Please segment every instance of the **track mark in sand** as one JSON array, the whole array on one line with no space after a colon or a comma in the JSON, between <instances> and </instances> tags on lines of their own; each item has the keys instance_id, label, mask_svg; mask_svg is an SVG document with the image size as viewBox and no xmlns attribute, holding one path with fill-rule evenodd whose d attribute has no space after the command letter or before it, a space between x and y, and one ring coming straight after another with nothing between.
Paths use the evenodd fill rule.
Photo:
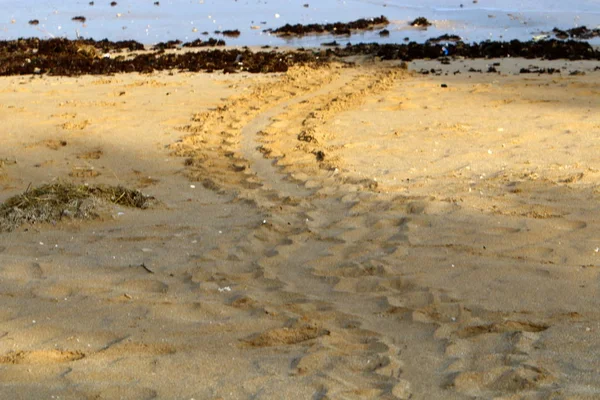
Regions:
<instances>
[{"instance_id":1,"label":"track mark in sand","mask_svg":"<svg viewBox=\"0 0 600 400\"><path fill-rule=\"evenodd\" d=\"M133 293L167 293L169 288L167 284L159 280L143 279L131 279L119 284L119 287L125 290L131 291Z\"/></svg>"},{"instance_id":2,"label":"track mark in sand","mask_svg":"<svg viewBox=\"0 0 600 400\"><path fill-rule=\"evenodd\" d=\"M251 338L245 340L244 342L253 347L265 347L285 345L292 345L308 341L330 333L328 330L320 328L316 326L306 325L304 326L273 329L259 334Z\"/></svg>"},{"instance_id":3,"label":"track mark in sand","mask_svg":"<svg viewBox=\"0 0 600 400\"><path fill-rule=\"evenodd\" d=\"M319 383L319 390L334 398L336 394L360 393L365 397L407 398L426 394L431 398L486 395L542 389L556 379L541 366L534 346L548 326L474 315L460 300L432 287L425 287L402 269L409 250L421 255L421 247L430 247L444 259L455 254L479 258L485 252L470 245L455 244L443 236L435 246L417 242L436 218L457 208L432 198L390 197L378 193L371 179L334 172L336 150L328 144L332 137L326 126L338 113L350 111L394 86L403 75L397 71L374 67L353 70L351 83L334 76L319 80L320 71L308 71L296 88L292 78L258 87L253 94L233 100L211 112L198 116L186 130L191 133L175 150L187 158L191 178L211 180L217 190L236 194L238 200L251 199L259 212L268 215L268 222L258 226L242 247L249 250L241 257L257 279L244 280L246 290L229 303L249 315L268 308L270 318L290 318L293 323L243 336L241 349L265 348L281 357L297 351L290 372ZM518 215L554 221L558 215L552 207L542 204L512 210ZM489 228L488 236L519 234L524 229L521 225ZM531 246L532 255L546 255L546 249ZM235 281L240 272L233 272L227 281Z\"/></svg>"},{"instance_id":4,"label":"track mark in sand","mask_svg":"<svg viewBox=\"0 0 600 400\"><path fill-rule=\"evenodd\" d=\"M219 191L241 192L245 189L253 190L270 183L259 178L253 171L240 143L246 135L242 135L242 131L249 121L258 118L255 124L262 121L260 115L282 103L317 90L331 81L338 73L338 66L321 68L317 74L311 67L294 68L276 82L256 86L250 93L231 98L214 110L197 114L192 119L192 124L182 127L181 130L190 133L179 142L170 146L174 154L186 158L186 174L190 179L201 182L206 188ZM294 184L283 185L294 192ZM268 121L269 115L264 117ZM256 151L253 147L252 153Z\"/></svg>"},{"instance_id":5,"label":"track mark in sand","mask_svg":"<svg viewBox=\"0 0 600 400\"><path fill-rule=\"evenodd\" d=\"M63 363L80 360L85 357L84 353L77 351L53 350L35 350L33 351L19 351L10 353L4 356L0 356L0 364L48 364Z\"/></svg>"},{"instance_id":6,"label":"track mark in sand","mask_svg":"<svg viewBox=\"0 0 600 400\"><path fill-rule=\"evenodd\" d=\"M40 279L44 279L44 273L43 269L39 263L34 262L30 263L15 263L17 264L6 263L2 266L0 266L0 278L21 281L25 283L29 283L33 280ZM0 247L0 252L2 250Z\"/></svg>"},{"instance_id":7,"label":"track mark in sand","mask_svg":"<svg viewBox=\"0 0 600 400\"><path fill-rule=\"evenodd\" d=\"M119 358L125 355L151 356L162 355L171 355L176 353L175 347L168 344L160 343L156 344L152 343L132 342L121 341L90 356L90 358L98 356L98 357L115 358Z\"/></svg>"},{"instance_id":8,"label":"track mark in sand","mask_svg":"<svg viewBox=\"0 0 600 400\"><path fill-rule=\"evenodd\" d=\"M508 320L500 323L494 323L483 325L468 326L456 332L456 336L460 338L466 338L489 333L494 333L515 332L519 331L528 332L542 332L550 327L546 325L527 322L512 321Z\"/></svg>"},{"instance_id":9,"label":"track mark in sand","mask_svg":"<svg viewBox=\"0 0 600 400\"><path fill-rule=\"evenodd\" d=\"M204 181L204 185L221 192L236 193L238 199L252 200L259 210L268 215L268 222L256 227L255 233L242 246L253 249L246 256L260 278L247 282L248 298L259 298L279 315L289 315L298 323L257 333L242 340L242 347L269 347L286 354L288 345L301 352L294 372L305 376L309 373L327 394L362 393L368 398L389 396L391 391L407 393L406 382L400 380L402 362L398 358L399 351L392 338L398 334L396 325L377 330L380 324L376 312L381 310L379 291L388 290L385 273L376 266L371 270L348 272L372 278L365 287L345 293L333 290L343 277L336 277L334 272L340 260L351 249L365 266L373 259L389 254L376 245L368 245L361 250L358 242L370 243L374 240L372 227L362 224L364 214L371 211L370 206L359 212L352 207L360 201L370 202L375 194L364 191L373 184L361 178L348 177L332 178L326 141L328 137L324 124L338 113L359 107L370 95L385 93L404 74L396 68L372 66L350 70L341 79L333 68L297 71L277 82L257 87L252 94L234 98L210 112L198 114L184 130L191 134L172 147L176 155L188 157L186 172L191 179ZM285 142L284 152L290 152L290 158L261 153L263 139L274 139L274 144ZM307 129L317 139L311 142L303 141L296 129ZM262 307L254 302L242 301L234 305L251 310ZM345 240L336 236L346 231ZM308 320L316 321L317 325L303 323ZM401 285L392 285L395 293ZM363 324L369 324L367 329L358 328ZM294 184L286 178L293 177ZM347 325L349 320L358 322ZM278 290L272 290L274 282Z\"/></svg>"},{"instance_id":10,"label":"track mark in sand","mask_svg":"<svg viewBox=\"0 0 600 400\"><path fill-rule=\"evenodd\" d=\"M352 75L346 74L341 78L336 80L326 85L320 89L302 96L292 98L260 114L242 129L241 151L246 160L251 161L251 168L261 181L267 183L273 189L284 196L303 197L309 196L313 192L306 188L286 179L274 164L275 161L265 157L258 149L261 148L261 144L258 140L258 135L271 124L274 117L283 113L287 108L309 100L309 99L338 90L351 81Z\"/></svg>"},{"instance_id":11,"label":"track mark in sand","mask_svg":"<svg viewBox=\"0 0 600 400\"><path fill-rule=\"evenodd\" d=\"M88 120L83 120L75 122L71 121L68 121L64 123L59 125L59 127L65 130L74 131L79 131L83 130L91 124L92 123Z\"/></svg>"},{"instance_id":12,"label":"track mark in sand","mask_svg":"<svg viewBox=\"0 0 600 400\"><path fill-rule=\"evenodd\" d=\"M104 153L102 149L96 149L98 150L93 150L81 153L76 156L78 159L91 160L96 160L100 159L103 155Z\"/></svg>"}]
</instances>

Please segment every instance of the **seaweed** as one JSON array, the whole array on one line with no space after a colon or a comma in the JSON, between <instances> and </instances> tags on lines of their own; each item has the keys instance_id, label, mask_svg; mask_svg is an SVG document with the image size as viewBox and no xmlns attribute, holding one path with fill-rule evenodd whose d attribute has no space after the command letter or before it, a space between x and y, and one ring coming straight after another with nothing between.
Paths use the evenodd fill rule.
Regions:
<instances>
[{"instance_id":1,"label":"seaweed","mask_svg":"<svg viewBox=\"0 0 600 400\"><path fill-rule=\"evenodd\" d=\"M0 232L10 232L24 224L47 223L56 223L64 218L91 219L99 217L97 210L98 206L103 203L115 204L128 207L144 209L148 207L154 198L143 194L139 191L128 189L122 186L96 185L98 186L76 185L69 183L54 183L40 186L33 189L29 188L23 193L10 198L0 205Z\"/></svg>"},{"instance_id":2,"label":"seaweed","mask_svg":"<svg viewBox=\"0 0 600 400\"><path fill-rule=\"evenodd\" d=\"M425 28L432 25L426 18L422 17L419 17L408 24L415 27L421 27Z\"/></svg>"},{"instance_id":3,"label":"seaweed","mask_svg":"<svg viewBox=\"0 0 600 400\"><path fill-rule=\"evenodd\" d=\"M223 35L223 36L235 38L240 36L241 32L237 29L233 30L225 30L220 33Z\"/></svg>"},{"instance_id":4,"label":"seaweed","mask_svg":"<svg viewBox=\"0 0 600 400\"><path fill-rule=\"evenodd\" d=\"M131 72L148 73L155 71L178 69L192 72L221 70L234 68L255 73L284 72L292 65L320 64L327 61L312 54L293 52L253 52L247 49L211 50L177 54L165 53L164 49L151 53L136 54L130 57L112 57L104 55L106 48L120 47L137 48L137 42L117 42L81 40L72 41L65 39L22 39L16 41L0 42L0 75L47 74L57 76L76 76L85 74L100 75ZM189 46L198 45L194 41ZM167 43L165 47L172 45Z\"/></svg>"},{"instance_id":5,"label":"seaweed","mask_svg":"<svg viewBox=\"0 0 600 400\"><path fill-rule=\"evenodd\" d=\"M473 59L486 58L520 57L530 59L537 58L553 60L557 59L580 60L600 60L600 51L595 49L589 43L572 40L567 41L555 40L534 41L522 42L518 40L507 42L486 41L477 43L465 43L461 41L445 45L429 42L422 44L412 42L405 44L390 44L362 43L354 45L348 45L342 48L328 49L326 55L340 57L358 55L371 55L379 57L384 60L398 60L409 61L417 59L437 59L448 56L459 56Z\"/></svg>"},{"instance_id":6,"label":"seaweed","mask_svg":"<svg viewBox=\"0 0 600 400\"><path fill-rule=\"evenodd\" d=\"M569 38L578 39L585 39L583 40L591 39L596 37L600 37L600 28L590 29L585 26L577 27L565 30L561 30L555 27L552 32L559 39L565 39Z\"/></svg>"},{"instance_id":7,"label":"seaweed","mask_svg":"<svg viewBox=\"0 0 600 400\"><path fill-rule=\"evenodd\" d=\"M346 23L339 22L326 24L310 24L306 25L298 24L292 25L288 24L276 29L268 29L264 32L269 32L279 36L301 36L326 33L338 35L350 35L352 31L371 30L377 27L385 26L389 24L389 20L384 16L366 19L364 18Z\"/></svg>"}]
</instances>

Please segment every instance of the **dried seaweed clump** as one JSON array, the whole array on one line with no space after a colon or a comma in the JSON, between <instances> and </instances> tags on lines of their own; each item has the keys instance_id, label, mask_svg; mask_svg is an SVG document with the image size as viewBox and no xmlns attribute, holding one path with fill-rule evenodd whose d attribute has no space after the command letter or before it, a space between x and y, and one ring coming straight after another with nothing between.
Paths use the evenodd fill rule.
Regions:
<instances>
[{"instance_id":1,"label":"dried seaweed clump","mask_svg":"<svg viewBox=\"0 0 600 400\"><path fill-rule=\"evenodd\" d=\"M372 30L378 27L388 26L389 21L383 14L382 16L368 19L363 18L346 23L339 22L324 24L312 24L304 25L300 24L292 25L288 24L276 29L268 29L264 32L268 32L281 36L301 36L326 33L338 35L351 35L353 31L361 31Z\"/></svg>"},{"instance_id":2,"label":"dried seaweed clump","mask_svg":"<svg viewBox=\"0 0 600 400\"><path fill-rule=\"evenodd\" d=\"M145 195L138 191L132 190L119 186L100 185L96 186L76 185L65 183L54 183L27 190L22 194L10 198L0 205L0 232L11 232L22 224L47 223L55 223L65 218L90 219L99 217L97 210L99 206L106 203L144 209L148 207L153 198Z\"/></svg>"}]
</instances>

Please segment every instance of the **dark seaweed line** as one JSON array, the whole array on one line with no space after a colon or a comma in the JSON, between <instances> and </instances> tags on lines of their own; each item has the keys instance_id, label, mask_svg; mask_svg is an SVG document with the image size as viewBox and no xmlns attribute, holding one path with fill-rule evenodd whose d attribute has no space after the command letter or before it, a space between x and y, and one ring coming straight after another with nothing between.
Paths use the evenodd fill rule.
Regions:
<instances>
[{"instance_id":1,"label":"dark seaweed line","mask_svg":"<svg viewBox=\"0 0 600 400\"><path fill-rule=\"evenodd\" d=\"M530 59L537 58L541 59L596 60L600 59L600 51L596 50L587 42L575 41L553 40L523 42L516 40L508 42L497 42L489 41L477 43L465 43L460 41L443 45L438 43L428 42L421 44L413 42L406 44L379 44L375 43L350 45L342 48L328 49L325 54L341 57L355 55L373 55L385 60L396 60L411 61L417 59L435 59L447 56L455 56L473 59L491 58L517 57Z\"/></svg>"},{"instance_id":2,"label":"dark seaweed line","mask_svg":"<svg viewBox=\"0 0 600 400\"><path fill-rule=\"evenodd\" d=\"M247 49L217 49L180 53L166 53L162 50L157 52L125 56L117 54L106 57L89 51L85 46L100 50L124 48L138 50L137 42L79 41L70 41L66 39L52 39L48 40L29 39L9 42L0 42L0 75L44 74L66 76L89 74L110 74L128 72L149 73L155 71L179 69L193 72L223 70L227 72L246 71L254 73L286 72L291 65L324 63L336 58L357 55L375 56L385 60L437 59L442 57L489 58L519 57L528 58L582 60L600 60L600 51L595 50L588 42L551 40L522 42L515 40L508 42L485 42L469 44L460 41L443 45L435 42L399 44L360 44L324 50L279 52L273 51L253 52Z\"/></svg>"},{"instance_id":3,"label":"dark seaweed line","mask_svg":"<svg viewBox=\"0 0 600 400\"><path fill-rule=\"evenodd\" d=\"M276 29L268 29L264 32L269 32L281 36L301 36L315 34L329 33L339 35L350 35L352 31L363 30L371 30L377 27L382 27L388 25L389 21L383 14L382 16L368 19L363 18L348 23L336 22L338 23L320 24L310 24L306 25L298 24L292 25L288 24Z\"/></svg>"}]
</instances>

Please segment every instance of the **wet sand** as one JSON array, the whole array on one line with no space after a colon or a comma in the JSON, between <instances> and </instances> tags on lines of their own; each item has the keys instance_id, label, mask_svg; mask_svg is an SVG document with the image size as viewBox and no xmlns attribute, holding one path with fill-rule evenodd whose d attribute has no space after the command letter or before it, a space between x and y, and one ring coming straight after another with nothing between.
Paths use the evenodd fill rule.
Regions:
<instances>
[{"instance_id":1,"label":"wet sand","mask_svg":"<svg viewBox=\"0 0 600 400\"><path fill-rule=\"evenodd\" d=\"M594 63L568 64L562 75L467 73L451 74L464 65L454 61L447 75L419 75L394 64L365 62L355 66L336 64L320 68L294 67L283 75L167 73L80 77L17 76L0 78L0 161L0 202L33 186L61 180L78 183L125 185L156 197L161 202L146 211L115 207L106 209L100 220L26 226L0 236L0 398L244 399L248 398L329 399L472 399L592 399L600 397L598 268L599 264L600 85ZM542 63L510 59L510 68ZM432 68L431 64L416 62L410 69Z\"/></svg>"}]
</instances>

